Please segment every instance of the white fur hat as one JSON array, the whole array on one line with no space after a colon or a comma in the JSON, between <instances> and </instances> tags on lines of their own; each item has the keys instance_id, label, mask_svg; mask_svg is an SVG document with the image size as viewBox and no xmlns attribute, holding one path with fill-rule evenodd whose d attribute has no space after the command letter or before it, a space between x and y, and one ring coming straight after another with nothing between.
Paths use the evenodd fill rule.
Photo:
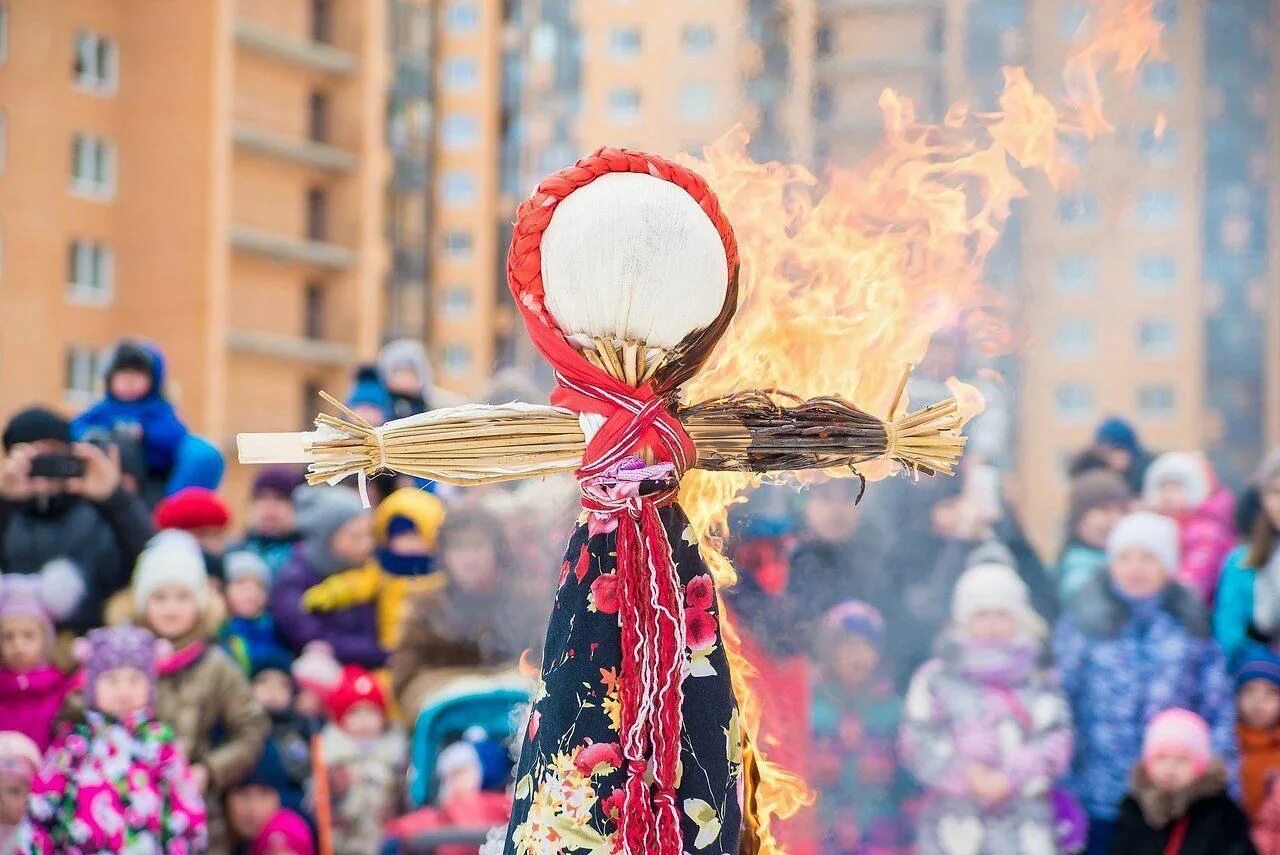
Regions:
<instances>
[{"instance_id":1,"label":"white fur hat","mask_svg":"<svg viewBox=\"0 0 1280 855\"><path fill-rule=\"evenodd\" d=\"M1028 587L1011 567L1001 563L980 563L967 569L957 581L952 600L951 617L954 624L963 625L974 615L983 611L1000 611L1012 614L1023 627L1037 637L1044 637L1047 633L1046 624L1030 605Z\"/></svg>"},{"instance_id":2,"label":"white fur hat","mask_svg":"<svg viewBox=\"0 0 1280 855\"><path fill-rule=\"evenodd\" d=\"M1143 497L1147 504L1153 504L1160 485L1170 482L1180 483L1187 492L1191 507L1200 507L1210 496L1212 488L1210 479L1208 462L1202 454L1193 452L1168 452L1157 457L1148 468L1144 476Z\"/></svg>"},{"instance_id":3,"label":"white fur hat","mask_svg":"<svg viewBox=\"0 0 1280 855\"><path fill-rule=\"evenodd\" d=\"M1178 525L1170 518L1150 512L1144 511L1128 515L1117 524L1108 539L1107 554L1109 560L1113 561L1125 550L1132 547L1139 547L1157 556L1171 577L1175 574L1180 564L1180 546Z\"/></svg>"},{"instance_id":4,"label":"white fur hat","mask_svg":"<svg viewBox=\"0 0 1280 855\"><path fill-rule=\"evenodd\" d=\"M160 532L153 537L136 562L131 586L136 610L140 613L144 610L148 598L159 588L166 585L180 585L192 591L201 610L205 608L208 597L208 579L204 557L198 542L189 532L173 529Z\"/></svg>"}]
</instances>

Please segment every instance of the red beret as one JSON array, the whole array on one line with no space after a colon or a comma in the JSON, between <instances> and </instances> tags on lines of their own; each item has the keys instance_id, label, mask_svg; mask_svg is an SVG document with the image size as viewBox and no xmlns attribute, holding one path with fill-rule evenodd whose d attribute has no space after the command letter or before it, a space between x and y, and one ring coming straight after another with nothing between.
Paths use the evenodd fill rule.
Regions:
<instances>
[{"instance_id":1,"label":"red beret","mask_svg":"<svg viewBox=\"0 0 1280 855\"><path fill-rule=\"evenodd\" d=\"M342 719L351 708L360 702L369 702L377 706L385 715L387 711L384 693L376 678L367 670L359 666L347 664L343 668L340 680L336 687L331 691L326 699L327 706L333 721L340 723Z\"/></svg>"},{"instance_id":2,"label":"red beret","mask_svg":"<svg viewBox=\"0 0 1280 855\"><path fill-rule=\"evenodd\" d=\"M154 521L158 529L179 529L188 531L207 527L226 528L230 521L230 509L226 501L215 492L201 487L186 487L164 499L155 507Z\"/></svg>"}]
</instances>

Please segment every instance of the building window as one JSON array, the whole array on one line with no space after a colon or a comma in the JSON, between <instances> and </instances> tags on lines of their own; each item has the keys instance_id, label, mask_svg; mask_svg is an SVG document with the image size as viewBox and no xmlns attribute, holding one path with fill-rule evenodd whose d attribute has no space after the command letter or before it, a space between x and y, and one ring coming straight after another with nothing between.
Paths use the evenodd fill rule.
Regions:
<instances>
[{"instance_id":1,"label":"building window","mask_svg":"<svg viewBox=\"0 0 1280 855\"><path fill-rule=\"evenodd\" d=\"M476 199L476 182L474 174L470 171L464 170L450 170L445 173L441 182L443 200L445 204L456 206L471 205Z\"/></svg>"},{"instance_id":2,"label":"building window","mask_svg":"<svg viewBox=\"0 0 1280 855\"><path fill-rule=\"evenodd\" d=\"M814 39L814 50L815 56L820 57L830 56L834 51L835 37L831 26L827 24L823 24L815 30Z\"/></svg>"},{"instance_id":3,"label":"building window","mask_svg":"<svg viewBox=\"0 0 1280 855\"><path fill-rule=\"evenodd\" d=\"M310 431L315 429L314 419L317 408L323 405L321 394L326 384L318 380L309 378L303 384L301 392L301 413L299 423L303 431Z\"/></svg>"},{"instance_id":4,"label":"building window","mask_svg":"<svg viewBox=\"0 0 1280 855\"><path fill-rule=\"evenodd\" d=\"M78 30L75 35L73 65L74 81L79 88L104 94L115 93L118 77L118 50L115 40L107 36L86 30Z\"/></svg>"},{"instance_id":5,"label":"building window","mask_svg":"<svg viewBox=\"0 0 1280 855\"><path fill-rule=\"evenodd\" d=\"M455 114L444 117L441 134L444 147L451 150L465 150L474 146L478 139L478 122L475 116L463 114Z\"/></svg>"},{"instance_id":6,"label":"building window","mask_svg":"<svg viewBox=\"0 0 1280 855\"><path fill-rule=\"evenodd\" d=\"M685 121L704 121L710 117L714 100L711 86L704 84L692 84L684 87L681 93L680 102L680 116Z\"/></svg>"},{"instance_id":7,"label":"building window","mask_svg":"<svg viewBox=\"0 0 1280 855\"><path fill-rule=\"evenodd\" d=\"M473 298L471 290L465 285L460 284L451 286L444 291L442 299L442 315L455 320L465 319L471 315Z\"/></svg>"},{"instance_id":8,"label":"building window","mask_svg":"<svg viewBox=\"0 0 1280 855\"><path fill-rule=\"evenodd\" d=\"M1138 409L1141 416L1146 419L1153 420L1162 420L1170 418L1174 415L1176 408L1176 394L1174 389L1166 384L1153 384L1140 387L1138 391Z\"/></svg>"},{"instance_id":9,"label":"building window","mask_svg":"<svg viewBox=\"0 0 1280 855\"><path fill-rule=\"evenodd\" d=\"M641 99L639 89L632 87L619 87L611 90L608 101L608 111L612 121L619 124L634 124L639 120Z\"/></svg>"},{"instance_id":10,"label":"building window","mask_svg":"<svg viewBox=\"0 0 1280 855\"><path fill-rule=\"evenodd\" d=\"M309 94L308 107L308 135L311 142L324 143L328 141L329 115L329 98L328 93L321 91L314 91Z\"/></svg>"},{"instance_id":11,"label":"building window","mask_svg":"<svg viewBox=\"0 0 1280 855\"><path fill-rule=\"evenodd\" d=\"M68 244L68 295L75 300L100 304L108 302L112 294L114 261L112 251L100 242L77 239Z\"/></svg>"},{"instance_id":12,"label":"building window","mask_svg":"<svg viewBox=\"0 0 1280 855\"><path fill-rule=\"evenodd\" d=\"M814 118L820 120L827 120L833 116L835 103L833 94L830 85L820 84L814 87L811 104L811 110Z\"/></svg>"},{"instance_id":13,"label":"building window","mask_svg":"<svg viewBox=\"0 0 1280 855\"><path fill-rule=\"evenodd\" d=\"M324 188L314 187L308 189L306 200L306 235L308 240L321 242L327 240L328 231L327 200L327 193Z\"/></svg>"},{"instance_id":14,"label":"building window","mask_svg":"<svg viewBox=\"0 0 1280 855\"><path fill-rule=\"evenodd\" d=\"M1141 322L1138 328L1138 343L1140 351L1144 356L1153 357L1166 357L1176 352L1176 328L1174 322L1169 319L1149 319Z\"/></svg>"},{"instance_id":15,"label":"building window","mask_svg":"<svg viewBox=\"0 0 1280 855\"><path fill-rule=\"evenodd\" d=\"M612 59L631 59L640 56L642 45L641 31L636 27L613 27L610 32L609 49Z\"/></svg>"},{"instance_id":16,"label":"building window","mask_svg":"<svg viewBox=\"0 0 1280 855\"><path fill-rule=\"evenodd\" d=\"M1140 88L1147 95L1160 97L1169 96L1176 92L1178 83L1177 69L1172 62L1166 60L1149 62L1143 65L1140 74Z\"/></svg>"},{"instance_id":17,"label":"building window","mask_svg":"<svg viewBox=\"0 0 1280 855\"><path fill-rule=\"evenodd\" d=\"M325 338L326 290L324 284L319 282L310 282L305 285L304 300L304 336L308 339L317 340Z\"/></svg>"},{"instance_id":18,"label":"building window","mask_svg":"<svg viewBox=\"0 0 1280 855\"><path fill-rule=\"evenodd\" d=\"M686 54L699 55L709 53L715 44L715 31L710 25L702 24L684 26L682 33L682 49Z\"/></svg>"},{"instance_id":19,"label":"building window","mask_svg":"<svg viewBox=\"0 0 1280 855\"><path fill-rule=\"evenodd\" d=\"M1076 360L1094 356L1097 344L1097 331L1093 322L1081 319L1069 319L1059 321L1055 338L1055 350L1061 359Z\"/></svg>"},{"instance_id":20,"label":"building window","mask_svg":"<svg viewBox=\"0 0 1280 855\"><path fill-rule=\"evenodd\" d=\"M95 396L100 380L100 371L101 357L98 349L81 345L71 345L65 350L64 365L64 378L63 382L64 396L68 404L79 405L87 404Z\"/></svg>"},{"instance_id":21,"label":"building window","mask_svg":"<svg viewBox=\"0 0 1280 855\"><path fill-rule=\"evenodd\" d=\"M311 39L316 42L327 44L332 42L333 29L332 12L332 5L330 0L311 0L311 14L310 18L311 30Z\"/></svg>"},{"instance_id":22,"label":"building window","mask_svg":"<svg viewBox=\"0 0 1280 855\"><path fill-rule=\"evenodd\" d=\"M447 30L456 34L474 31L479 25L479 12L475 3L470 0L455 0L447 5L445 13L445 26Z\"/></svg>"},{"instance_id":23,"label":"building window","mask_svg":"<svg viewBox=\"0 0 1280 855\"><path fill-rule=\"evenodd\" d=\"M1098 262L1090 256L1067 256L1057 260L1056 281L1058 291L1067 294L1079 294L1091 292L1096 288L1099 275Z\"/></svg>"},{"instance_id":24,"label":"building window","mask_svg":"<svg viewBox=\"0 0 1280 855\"><path fill-rule=\"evenodd\" d=\"M1093 225L1098 221L1099 213L1099 205L1098 198L1091 194L1076 194L1062 197L1059 201L1058 208L1058 220L1065 225L1080 226Z\"/></svg>"},{"instance_id":25,"label":"building window","mask_svg":"<svg viewBox=\"0 0 1280 855\"><path fill-rule=\"evenodd\" d=\"M1177 264L1174 258L1167 255L1155 253L1145 253L1140 258L1138 264L1138 278L1141 289L1145 292L1153 294L1167 294L1175 288L1177 280Z\"/></svg>"},{"instance_id":26,"label":"building window","mask_svg":"<svg viewBox=\"0 0 1280 855\"><path fill-rule=\"evenodd\" d=\"M448 59L443 65L443 84L445 89L449 91L469 91L477 87L479 75L478 63L475 57L467 56L459 56Z\"/></svg>"},{"instance_id":27,"label":"building window","mask_svg":"<svg viewBox=\"0 0 1280 855\"><path fill-rule=\"evenodd\" d=\"M443 248L446 256L455 259L463 259L468 258L472 255L473 243L471 233L463 230L451 230L445 232L443 236Z\"/></svg>"},{"instance_id":28,"label":"building window","mask_svg":"<svg viewBox=\"0 0 1280 855\"><path fill-rule=\"evenodd\" d=\"M8 7L7 3L0 2L0 65L7 59L8 41L8 24L9 20Z\"/></svg>"},{"instance_id":29,"label":"building window","mask_svg":"<svg viewBox=\"0 0 1280 855\"><path fill-rule=\"evenodd\" d=\"M454 374L461 373L469 370L472 362L470 349L464 344L451 344L445 347L443 361L446 372Z\"/></svg>"},{"instance_id":30,"label":"building window","mask_svg":"<svg viewBox=\"0 0 1280 855\"><path fill-rule=\"evenodd\" d=\"M1143 228L1150 231L1166 231L1174 228L1178 225L1179 201L1177 194L1172 191L1159 190L1143 192L1139 199L1137 212L1139 221Z\"/></svg>"},{"instance_id":31,"label":"building window","mask_svg":"<svg viewBox=\"0 0 1280 855\"><path fill-rule=\"evenodd\" d=\"M78 195L94 198L110 198L115 192L115 159L114 146L106 139L95 135L76 133L72 140L71 167L71 191Z\"/></svg>"},{"instance_id":32,"label":"building window","mask_svg":"<svg viewBox=\"0 0 1280 855\"><path fill-rule=\"evenodd\" d=\"M1055 403L1057 412L1060 417L1072 421L1087 421L1092 417L1093 409L1093 392L1088 386L1078 383L1062 383L1055 391Z\"/></svg>"},{"instance_id":33,"label":"building window","mask_svg":"<svg viewBox=\"0 0 1280 855\"><path fill-rule=\"evenodd\" d=\"M1166 128L1162 128L1159 133L1154 128L1143 131L1139 136L1138 147L1141 154L1148 165L1157 168L1170 168L1177 165L1179 149L1177 136L1174 130Z\"/></svg>"}]
</instances>

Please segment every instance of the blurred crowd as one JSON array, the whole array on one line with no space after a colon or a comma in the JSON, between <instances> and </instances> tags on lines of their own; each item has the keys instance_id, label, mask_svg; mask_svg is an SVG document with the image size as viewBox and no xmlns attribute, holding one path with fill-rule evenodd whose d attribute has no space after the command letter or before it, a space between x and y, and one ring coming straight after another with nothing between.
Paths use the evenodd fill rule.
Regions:
<instances>
[{"instance_id":1,"label":"blurred crowd","mask_svg":"<svg viewBox=\"0 0 1280 855\"><path fill-rule=\"evenodd\" d=\"M305 484L300 467L261 467L241 514L219 492L224 464L216 447L190 432L165 395L163 357L148 342L122 341L106 361L103 399L72 421L43 407L20 411L4 427L0 482L0 855L11 852L474 853L510 811L513 761L555 589L573 570L562 551L578 511L577 486L568 478L457 490L396 475L370 479L368 504L350 487ZM878 482L859 504L857 481L760 488L734 510L727 547L742 578L721 594L758 674L768 754L807 779L818 801L780 831L792 853L1280 853L1280 599L1280 454L1261 461L1254 481L1233 495L1196 451L1147 452L1131 425L1113 418L1072 462L1060 549L1041 556L1024 533L996 470L970 460L959 477ZM435 386L423 347L400 340L355 374L347 405L375 425L451 403ZM498 374L486 401L545 398L522 377Z\"/></svg>"}]
</instances>

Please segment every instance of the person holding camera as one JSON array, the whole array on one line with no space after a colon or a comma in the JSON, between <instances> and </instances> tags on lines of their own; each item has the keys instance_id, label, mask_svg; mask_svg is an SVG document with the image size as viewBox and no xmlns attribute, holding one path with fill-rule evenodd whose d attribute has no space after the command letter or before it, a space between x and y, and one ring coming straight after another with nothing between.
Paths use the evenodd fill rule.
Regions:
<instances>
[{"instance_id":1,"label":"person holding camera","mask_svg":"<svg viewBox=\"0 0 1280 855\"><path fill-rule=\"evenodd\" d=\"M102 624L102 606L110 595L127 586L134 562L154 532L146 504L123 487L118 449L89 443L72 443L70 423L52 411L33 407L14 416L3 431L4 460L0 465L0 566L8 573L34 574L55 558L71 561L84 579L84 594L69 616L58 626L79 633Z\"/></svg>"}]
</instances>

